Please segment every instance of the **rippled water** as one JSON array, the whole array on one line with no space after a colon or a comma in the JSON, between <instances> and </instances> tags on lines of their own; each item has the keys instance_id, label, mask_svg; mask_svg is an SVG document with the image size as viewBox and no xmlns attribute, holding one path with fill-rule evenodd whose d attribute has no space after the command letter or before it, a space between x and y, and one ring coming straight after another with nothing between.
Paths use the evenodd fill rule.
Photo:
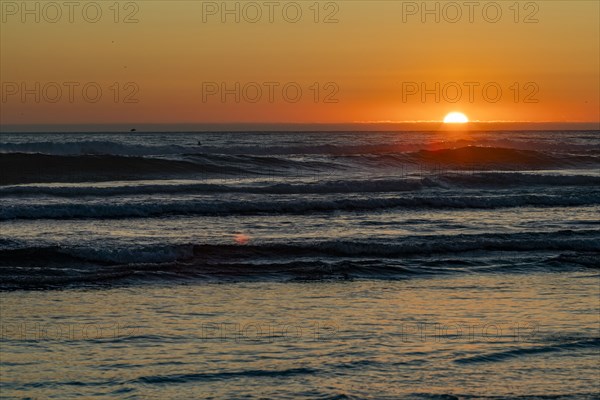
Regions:
<instances>
[{"instance_id":1,"label":"rippled water","mask_svg":"<svg viewBox=\"0 0 600 400\"><path fill-rule=\"evenodd\" d=\"M74 290L51 292L12 292L3 294L2 390L4 395L68 398L76 395L135 398L389 398L450 398L441 395L453 395L459 398L549 396L544 398L598 398L598 298L598 274L592 271L565 273L517 273L473 274L392 281L369 281L301 283L253 283L190 285L164 285L88 291Z\"/></svg>"},{"instance_id":2,"label":"rippled water","mask_svg":"<svg viewBox=\"0 0 600 400\"><path fill-rule=\"evenodd\" d=\"M600 230L600 131L565 132L261 133L147 134L3 134L0 144L0 285L2 302L0 378L3 397L255 398L598 398L600 366Z\"/></svg>"}]
</instances>

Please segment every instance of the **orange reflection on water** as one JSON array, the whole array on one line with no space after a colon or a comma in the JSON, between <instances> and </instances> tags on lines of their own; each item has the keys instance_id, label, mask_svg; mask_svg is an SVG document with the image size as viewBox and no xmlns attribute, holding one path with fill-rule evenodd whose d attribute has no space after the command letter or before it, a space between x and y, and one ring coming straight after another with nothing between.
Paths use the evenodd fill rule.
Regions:
<instances>
[{"instance_id":1,"label":"orange reflection on water","mask_svg":"<svg viewBox=\"0 0 600 400\"><path fill-rule=\"evenodd\" d=\"M251 238L247 235L243 234L239 233L241 234L235 234L234 237L234 242L239 245L245 245L249 243L250 239Z\"/></svg>"}]
</instances>

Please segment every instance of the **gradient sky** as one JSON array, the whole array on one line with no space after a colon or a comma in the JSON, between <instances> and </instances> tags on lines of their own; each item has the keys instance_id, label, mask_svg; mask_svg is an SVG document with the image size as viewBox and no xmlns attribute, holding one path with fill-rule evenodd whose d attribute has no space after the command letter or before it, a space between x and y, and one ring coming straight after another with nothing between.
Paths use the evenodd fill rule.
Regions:
<instances>
[{"instance_id":1,"label":"gradient sky","mask_svg":"<svg viewBox=\"0 0 600 400\"><path fill-rule=\"evenodd\" d=\"M24 24L22 10L15 11L3 0L1 34L2 124L187 123L285 122L302 123L340 123L382 121L439 121L450 111L461 111L477 121L519 121L600 122L600 1L538 1L534 24L522 21L536 9L520 1L519 22L515 24L514 1L499 1L503 14L497 24L485 21L481 4L473 14L474 22L469 23L468 8L462 6L463 16L459 22L435 21L431 14L423 24L420 13L402 16L406 1L337 1L336 23L315 23L310 1L299 1L304 15L297 24L284 21L280 2L271 24L264 13L260 23L234 22L232 16L223 24L220 15L203 15L204 1L137 1L136 23L121 22L134 9L124 1L116 24L110 2L100 2L104 14L97 24L84 21L81 10L75 10L73 24L65 14L57 23L45 22L42 9L39 24L30 14ZM63 85L62 100L50 104L42 94L39 102L30 94L22 101L21 93L9 94L16 84L34 88L35 82L77 83L97 82L104 95L98 103L85 102L79 89L75 89L75 101L69 102L67 88ZM203 101L203 85L206 81L219 84L279 82L273 102L268 101L268 91L265 86L260 102L235 101L232 95L223 102L218 94ZM459 102L453 103L441 98L438 104L431 94L424 101L419 94L402 99L406 82L425 83L429 88L455 81L465 89ZM139 103L114 102L114 82L118 82L121 96L132 90L124 85L132 81L140 90L134 97ZM280 87L294 81L304 90L297 104L284 101ZM315 102L310 86L319 82L321 97L337 86L336 103ZM481 87L489 82L503 89L502 99L494 103L484 98ZM319 21L336 8L321 1ZM478 82L471 102L464 82ZM522 98L536 88L540 91L532 97L538 103L524 103ZM521 98L514 102L514 83L519 85ZM454 17L454 10L447 8L449 18ZM336 84L323 89L328 81ZM439 2L442 11L447 2ZM47 10L50 19L54 10Z\"/></svg>"}]
</instances>

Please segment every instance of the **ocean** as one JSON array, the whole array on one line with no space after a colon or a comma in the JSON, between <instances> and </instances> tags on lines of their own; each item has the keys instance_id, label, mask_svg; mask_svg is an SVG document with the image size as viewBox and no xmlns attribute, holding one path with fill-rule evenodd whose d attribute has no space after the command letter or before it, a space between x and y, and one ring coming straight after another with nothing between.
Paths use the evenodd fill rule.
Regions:
<instances>
[{"instance_id":1,"label":"ocean","mask_svg":"<svg viewBox=\"0 0 600 400\"><path fill-rule=\"evenodd\" d=\"M165 133L3 133L0 138L0 294L1 303L0 380L2 398L285 398L358 399L368 398L467 399L491 398L600 399L600 131L447 131L435 132L241 132Z\"/></svg>"}]
</instances>

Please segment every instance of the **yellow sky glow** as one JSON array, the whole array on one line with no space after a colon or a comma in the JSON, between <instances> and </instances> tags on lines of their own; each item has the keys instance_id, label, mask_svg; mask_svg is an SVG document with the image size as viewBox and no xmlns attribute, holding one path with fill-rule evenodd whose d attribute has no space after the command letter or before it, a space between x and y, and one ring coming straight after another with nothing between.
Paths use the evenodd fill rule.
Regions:
<instances>
[{"instance_id":1,"label":"yellow sky glow","mask_svg":"<svg viewBox=\"0 0 600 400\"><path fill-rule=\"evenodd\" d=\"M283 2L271 12L263 7L259 21L256 8L236 9L235 2L226 2L233 11L220 10L222 2L177 1L119 2L118 10L110 9L112 2L101 2L102 19L90 24L77 8L70 23L65 15L54 24L44 19L55 18L54 10L40 10L40 23L22 10L7 9L2 1L1 31L2 124L79 124L135 122L152 124L193 123L343 123L374 121L441 121L451 110L459 110L475 121L600 122L600 3L593 1L560 1L536 2L538 9L525 7L532 2L518 2L518 9L511 9L516 2L500 1L502 17L491 23L493 9L461 10L462 19L452 22L458 15L449 2L439 1L438 12L407 8L423 2L366 1L326 2L300 2L302 17L296 22L290 22L297 14ZM93 97L100 89L101 99Z\"/></svg>"}]
</instances>

